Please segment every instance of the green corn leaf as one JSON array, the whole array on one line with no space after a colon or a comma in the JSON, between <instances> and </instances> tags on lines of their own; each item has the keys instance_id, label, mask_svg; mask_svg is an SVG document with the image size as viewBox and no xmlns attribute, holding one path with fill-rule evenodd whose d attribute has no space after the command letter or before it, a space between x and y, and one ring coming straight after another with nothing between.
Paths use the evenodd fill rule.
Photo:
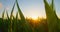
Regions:
<instances>
[{"instance_id":1,"label":"green corn leaf","mask_svg":"<svg viewBox=\"0 0 60 32\"><path fill-rule=\"evenodd\" d=\"M9 18L9 16L7 10L6 12L8 20Z\"/></svg>"},{"instance_id":2,"label":"green corn leaf","mask_svg":"<svg viewBox=\"0 0 60 32\"><path fill-rule=\"evenodd\" d=\"M7 31L9 32L9 29L10 27L9 28L10 24L9 26L10 22L9 16L7 11L6 10L7 18L7 22L6 20L7 24L7 28L8 30Z\"/></svg>"},{"instance_id":3,"label":"green corn leaf","mask_svg":"<svg viewBox=\"0 0 60 32\"><path fill-rule=\"evenodd\" d=\"M14 19L15 19L14 15L13 18Z\"/></svg>"},{"instance_id":4,"label":"green corn leaf","mask_svg":"<svg viewBox=\"0 0 60 32\"><path fill-rule=\"evenodd\" d=\"M55 17L56 17L58 23L58 18L56 13L54 4L54 0L52 0L51 5L51 7L54 12Z\"/></svg>"},{"instance_id":5,"label":"green corn leaf","mask_svg":"<svg viewBox=\"0 0 60 32\"><path fill-rule=\"evenodd\" d=\"M16 14L16 21L18 18L18 11Z\"/></svg>"},{"instance_id":6,"label":"green corn leaf","mask_svg":"<svg viewBox=\"0 0 60 32\"><path fill-rule=\"evenodd\" d=\"M22 25L23 29L24 27L24 31L22 32L32 32L32 31L31 27L30 27L28 22L26 21L24 16L22 12L19 7L17 0L16 1L16 2L19 14L22 22L21 21Z\"/></svg>"},{"instance_id":7,"label":"green corn leaf","mask_svg":"<svg viewBox=\"0 0 60 32\"><path fill-rule=\"evenodd\" d=\"M19 7L17 0L16 1L16 2L19 14L20 14L21 20L25 22L25 18Z\"/></svg>"},{"instance_id":8,"label":"green corn leaf","mask_svg":"<svg viewBox=\"0 0 60 32\"><path fill-rule=\"evenodd\" d=\"M50 7L46 0L44 0L45 8L47 19L48 26L49 32L56 32L57 20L56 16L53 9L52 10L51 5ZM52 6L53 6L53 5L52 4Z\"/></svg>"},{"instance_id":9,"label":"green corn leaf","mask_svg":"<svg viewBox=\"0 0 60 32\"><path fill-rule=\"evenodd\" d=\"M55 0L52 0L51 5L52 10L54 11L54 14L58 20L58 18L55 10L54 1Z\"/></svg>"},{"instance_id":10,"label":"green corn leaf","mask_svg":"<svg viewBox=\"0 0 60 32\"><path fill-rule=\"evenodd\" d=\"M17 23L17 22L14 16L13 15L12 27L13 32L17 32L17 25L16 27Z\"/></svg>"},{"instance_id":11,"label":"green corn leaf","mask_svg":"<svg viewBox=\"0 0 60 32\"><path fill-rule=\"evenodd\" d=\"M52 0L51 4L51 8L54 9L54 0Z\"/></svg>"},{"instance_id":12,"label":"green corn leaf","mask_svg":"<svg viewBox=\"0 0 60 32\"><path fill-rule=\"evenodd\" d=\"M59 25L60 22L58 17L55 11L54 2L54 0L52 0L51 6L54 11L54 13L57 19L57 23L59 31L60 31L60 23Z\"/></svg>"},{"instance_id":13,"label":"green corn leaf","mask_svg":"<svg viewBox=\"0 0 60 32\"><path fill-rule=\"evenodd\" d=\"M5 8L2 14L2 18L4 19L4 18Z\"/></svg>"},{"instance_id":14,"label":"green corn leaf","mask_svg":"<svg viewBox=\"0 0 60 32\"><path fill-rule=\"evenodd\" d=\"M3 32L7 32L8 30L8 26L7 19L4 19L4 17L5 9L2 14L2 20L3 18L2 22L2 26Z\"/></svg>"},{"instance_id":15,"label":"green corn leaf","mask_svg":"<svg viewBox=\"0 0 60 32\"><path fill-rule=\"evenodd\" d=\"M15 5L15 2L14 4L11 12L10 19L10 32L12 32L12 23L13 13Z\"/></svg>"},{"instance_id":16,"label":"green corn leaf","mask_svg":"<svg viewBox=\"0 0 60 32\"><path fill-rule=\"evenodd\" d=\"M10 17L12 20L14 8L15 7L15 3L14 3L11 13Z\"/></svg>"},{"instance_id":17,"label":"green corn leaf","mask_svg":"<svg viewBox=\"0 0 60 32\"><path fill-rule=\"evenodd\" d=\"M5 23L4 18L5 8L2 14L2 28L3 32L5 31L4 28L4 21Z\"/></svg>"},{"instance_id":18,"label":"green corn leaf","mask_svg":"<svg viewBox=\"0 0 60 32\"><path fill-rule=\"evenodd\" d=\"M57 20L57 26L58 26L57 30L60 30L60 25L59 24L60 22L55 10L54 1L55 0L52 0L51 5L51 6L54 11L55 16Z\"/></svg>"}]
</instances>

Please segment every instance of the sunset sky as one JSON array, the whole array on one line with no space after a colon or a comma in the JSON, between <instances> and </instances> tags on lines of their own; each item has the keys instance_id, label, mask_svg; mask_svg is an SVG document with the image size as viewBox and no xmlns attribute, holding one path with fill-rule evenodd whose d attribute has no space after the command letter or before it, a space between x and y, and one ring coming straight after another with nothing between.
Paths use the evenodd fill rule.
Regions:
<instances>
[{"instance_id":1,"label":"sunset sky","mask_svg":"<svg viewBox=\"0 0 60 32\"><path fill-rule=\"evenodd\" d=\"M34 17L32 16L39 17L37 16L42 17L46 17L45 11L44 4L43 0L18 0L18 5L19 3L20 8L23 13L25 17ZM10 15L13 5L15 1L16 0L0 0L0 17L3 15L1 15L4 10L4 9L8 11L9 15ZM60 18L60 0L54 0L54 1L56 12L59 18ZM17 8L15 4L14 15L15 15L17 11ZM52 1L48 0L46 0L50 3Z\"/></svg>"}]
</instances>

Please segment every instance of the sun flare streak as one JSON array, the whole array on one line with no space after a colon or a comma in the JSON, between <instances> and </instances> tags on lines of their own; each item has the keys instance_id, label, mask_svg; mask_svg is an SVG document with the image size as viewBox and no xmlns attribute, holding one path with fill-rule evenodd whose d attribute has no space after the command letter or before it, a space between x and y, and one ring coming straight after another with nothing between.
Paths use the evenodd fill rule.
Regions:
<instances>
[{"instance_id":1,"label":"sun flare streak","mask_svg":"<svg viewBox=\"0 0 60 32\"><path fill-rule=\"evenodd\" d=\"M2 8L2 3L0 3L0 8Z\"/></svg>"}]
</instances>

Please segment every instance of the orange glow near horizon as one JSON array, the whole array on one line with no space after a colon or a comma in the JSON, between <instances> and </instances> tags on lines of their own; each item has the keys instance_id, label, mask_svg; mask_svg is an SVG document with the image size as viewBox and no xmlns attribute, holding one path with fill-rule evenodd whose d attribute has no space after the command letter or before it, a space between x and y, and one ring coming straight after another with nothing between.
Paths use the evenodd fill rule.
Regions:
<instances>
[{"instance_id":1,"label":"orange glow near horizon","mask_svg":"<svg viewBox=\"0 0 60 32\"><path fill-rule=\"evenodd\" d=\"M32 16L27 16L28 19L30 19L30 18L34 20L37 20L38 18L38 16L36 15L30 15Z\"/></svg>"},{"instance_id":2,"label":"orange glow near horizon","mask_svg":"<svg viewBox=\"0 0 60 32\"><path fill-rule=\"evenodd\" d=\"M33 20L37 20L38 18L38 16L31 16L31 17Z\"/></svg>"}]
</instances>

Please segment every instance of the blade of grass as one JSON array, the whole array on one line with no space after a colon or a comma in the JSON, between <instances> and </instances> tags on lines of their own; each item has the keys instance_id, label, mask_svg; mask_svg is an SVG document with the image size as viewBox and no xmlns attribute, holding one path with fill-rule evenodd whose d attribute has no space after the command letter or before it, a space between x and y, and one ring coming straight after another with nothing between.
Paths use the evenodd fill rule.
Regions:
<instances>
[{"instance_id":1,"label":"blade of grass","mask_svg":"<svg viewBox=\"0 0 60 32\"><path fill-rule=\"evenodd\" d=\"M13 17L12 24L12 28L13 32L17 32L17 22L14 16Z\"/></svg>"},{"instance_id":2,"label":"blade of grass","mask_svg":"<svg viewBox=\"0 0 60 32\"><path fill-rule=\"evenodd\" d=\"M60 22L55 10L54 1L55 0L52 0L51 5L52 8L54 12L55 16L57 20L57 27L59 27L55 30L59 31L58 30L60 31L60 25L59 24Z\"/></svg>"},{"instance_id":3,"label":"blade of grass","mask_svg":"<svg viewBox=\"0 0 60 32\"><path fill-rule=\"evenodd\" d=\"M8 32L8 26L7 19L4 19L5 8L2 14L2 20L3 30L4 32Z\"/></svg>"},{"instance_id":4,"label":"blade of grass","mask_svg":"<svg viewBox=\"0 0 60 32\"><path fill-rule=\"evenodd\" d=\"M23 20L25 23L25 18L19 7L17 0L16 1L16 2L19 14L20 14L21 20Z\"/></svg>"},{"instance_id":5,"label":"blade of grass","mask_svg":"<svg viewBox=\"0 0 60 32\"><path fill-rule=\"evenodd\" d=\"M56 15L57 21L58 29L56 29L60 31L60 23L59 25L60 22L58 17L57 16L56 12L54 10L55 17ZM52 0L52 9L55 10L54 7L54 0Z\"/></svg>"},{"instance_id":6,"label":"blade of grass","mask_svg":"<svg viewBox=\"0 0 60 32\"><path fill-rule=\"evenodd\" d=\"M13 15L14 8L15 6L15 2L14 4L11 12L10 19L12 19Z\"/></svg>"},{"instance_id":7,"label":"blade of grass","mask_svg":"<svg viewBox=\"0 0 60 32\"><path fill-rule=\"evenodd\" d=\"M2 14L2 18L4 19L4 18L5 8Z\"/></svg>"},{"instance_id":8,"label":"blade of grass","mask_svg":"<svg viewBox=\"0 0 60 32\"><path fill-rule=\"evenodd\" d=\"M7 10L6 12L8 20L9 18L9 16Z\"/></svg>"},{"instance_id":9,"label":"blade of grass","mask_svg":"<svg viewBox=\"0 0 60 32\"><path fill-rule=\"evenodd\" d=\"M16 14L16 21L18 18L18 11Z\"/></svg>"},{"instance_id":10,"label":"blade of grass","mask_svg":"<svg viewBox=\"0 0 60 32\"><path fill-rule=\"evenodd\" d=\"M13 13L15 5L15 2L14 4L11 12L10 19L10 32L12 32L12 23Z\"/></svg>"},{"instance_id":11,"label":"blade of grass","mask_svg":"<svg viewBox=\"0 0 60 32\"><path fill-rule=\"evenodd\" d=\"M7 18L7 22L6 20L7 24L7 28L8 30L7 31L9 32L9 27L10 29L9 25L10 23L9 19L10 21L8 13L6 10Z\"/></svg>"},{"instance_id":12,"label":"blade of grass","mask_svg":"<svg viewBox=\"0 0 60 32\"><path fill-rule=\"evenodd\" d=\"M50 7L46 0L44 0L45 5L45 9L47 18L48 27L49 31L47 32L56 32L56 31L57 19L55 13L54 15L54 10ZM52 6L53 6L53 5L52 4Z\"/></svg>"},{"instance_id":13,"label":"blade of grass","mask_svg":"<svg viewBox=\"0 0 60 32\"><path fill-rule=\"evenodd\" d=\"M30 27L28 22L26 21L24 16L22 12L19 7L17 0L16 1L16 2L19 14L21 18L22 23L21 21L22 24L22 27L25 29L22 31L27 32L32 32L32 31L31 27Z\"/></svg>"},{"instance_id":14,"label":"blade of grass","mask_svg":"<svg viewBox=\"0 0 60 32\"><path fill-rule=\"evenodd\" d=\"M0 18L0 19L0 31L3 32L3 28L2 23L3 25L2 18Z\"/></svg>"},{"instance_id":15,"label":"blade of grass","mask_svg":"<svg viewBox=\"0 0 60 32\"><path fill-rule=\"evenodd\" d=\"M18 27L17 29L18 25L18 11L16 14L16 31L18 31Z\"/></svg>"},{"instance_id":16,"label":"blade of grass","mask_svg":"<svg viewBox=\"0 0 60 32\"><path fill-rule=\"evenodd\" d=\"M4 18L5 8L2 14L2 28L3 32L4 32Z\"/></svg>"},{"instance_id":17,"label":"blade of grass","mask_svg":"<svg viewBox=\"0 0 60 32\"><path fill-rule=\"evenodd\" d=\"M6 10L7 18L8 26L7 29L8 27L8 32L10 32L10 19L7 11Z\"/></svg>"}]
</instances>

